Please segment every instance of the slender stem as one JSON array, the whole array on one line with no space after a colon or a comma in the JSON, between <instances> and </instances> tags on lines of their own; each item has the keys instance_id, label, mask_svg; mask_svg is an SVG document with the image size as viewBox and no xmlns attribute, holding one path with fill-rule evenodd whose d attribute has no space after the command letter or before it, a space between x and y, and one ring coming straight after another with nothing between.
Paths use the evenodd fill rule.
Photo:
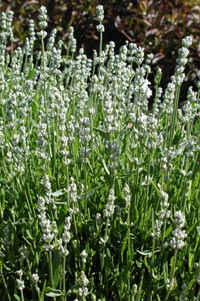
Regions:
<instances>
[{"instance_id":1,"label":"slender stem","mask_svg":"<svg viewBox=\"0 0 200 301\"><path fill-rule=\"evenodd\" d=\"M132 254L131 242L130 235L130 224L131 226L130 217L130 206L129 206L127 214L127 218L128 232L128 243L127 260L128 264L130 264L133 257ZM130 272L130 269L127 274L127 287L129 293L131 290ZM130 301L130 296L129 294L127 301Z\"/></svg>"},{"instance_id":2,"label":"slender stem","mask_svg":"<svg viewBox=\"0 0 200 301\"><path fill-rule=\"evenodd\" d=\"M148 205L150 197L150 185L149 180L150 182L150 176L151 162L152 156L150 152L148 163L148 166L147 171L148 169L147 178L147 182L146 195L144 207L143 225L145 229L146 217L148 210Z\"/></svg>"},{"instance_id":3,"label":"slender stem","mask_svg":"<svg viewBox=\"0 0 200 301\"><path fill-rule=\"evenodd\" d=\"M198 300L196 301L200 300L200 290L199 288L197 295L197 296L195 300Z\"/></svg>"},{"instance_id":4,"label":"slender stem","mask_svg":"<svg viewBox=\"0 0 200 301\"><path fill-rule=\"evenodd\" d=\"M51 286L54 286L53 273L52 258L52 253L53 252L49 251L49 266L50 276L50 280Z\"/></svg>"},{"instance_id":5,"label":"slender stem","mask_svg":"<svg viewBox=\"0 0 200 301\"><path fill-rule=\"evenodd\" d=\"M5 278L1 269L1 275L3 282L3 284L5 288L8 300L9 301L11 301L11 299L8 288L7 284L5 280Z\"/></svg>"},{"instance_id":6,"label":"slender stem","mask_svg":"<svg viewBox=\"0 0 200 301\"><path fill-rule=\"evenodd\" d=\"M178 251L177 247L174 251L174 258L173 265L169 281L170 281L169 283L170 287L168 288L166 296L164 300L167 301L171 292L171 287L174 277L176 267L177 259Z\"/></svg>"},{"instance_id":7,"label":"slender stem","mask_svg":"<svg viewBox=\"0 0 200 301\"><path fill-rule=\"evenodd\" d=\"M21 297L21 301L24 301L24 298L23 289L20 290Z\"/></svg>"},{"instance_id":8,"label":"slender stem","mask_svg":"<svg viewBox=\"0 0 200 301\"><path fill-rule=\"evenodd\" d=\"M94 172L95 166L95 157L94 150L94 146L92 143L92 168ZM90 120L90 129L91 133L93 133L94 123L93 115L91 115ZM91 106L93 109L94 107L94 101L92 96L92 101L93 99Z\"/></svg>"},{"instance_id":9,"label":"slender stem","mask_svg":"<svg viewBox=\"0 0 200 301\"><path fill-rule=\"evenodd\" d=\"M84 193L85 191L85 201L84 205L85 211L85 219L86 217L88 212L87 203L87 184L88 186L87 181L87 169L86 154L87 150L85 146L85 151L84 166L84 176L85 186L84 191L85 189Z\"/></svg>"},{"instance_id":10,"label":"slender stem","mask_svg":"<svg viewBox=\"0 0 200 301\"><path fill-rule=\"evenodd\" d=\"M43 64L43 72L45 75L45 49L44 44L44 40L42 37L41 42L42 46L42 50Z\"/></svg>"},{"instance_id":11,"label":"slender stem","mask_svg":"<svg viewBox=\"0 0 200 301\"><path fill-rule=\"evenodd\" d=\"M155 223L154 216L154 210L152 210L152 226L154 237L153 235L152 246L152 255L151 260L152 276L154 275L154 271L155 259L155 248L156 236L155 236L156 234L154 232L154 221Z\"/></svg>"},{"instance_id":12,"label":"slender stem","mask_svg":"<svg viewBox=\"0 0 200 301\"><path fill-rule=\"evenodd\" d=\"M54 283L53 270L52 255L52 251L49 251L49 263L50 277L50 284L53 289L54 287ZM57 298L53 297L53 300L56 301L56 299Z\"/></svg>"},{"instance_id":13,"label":"slender stem","mask_svg":"<svg viewBox=\"0 0 200 301\"><path fill-rule=\"evenodd\" d=\"M178 105L180 92L180 85L177 84L176 86L175 95L173 110L172 118L171 123L169 137L169 146L173 145L172 144L175 132L177 116Z\"/></svg>"},{"instance_id":14,"label":"slender stem","mask_svg":"<svg viewBox=\"0 0 200 301\"><path fill-rule=\"evenodd\" d=\"M102 49L103 39L103 34L101 30L100 33L100 38L99 51L99 55L101 56Z\"/></svg>"},{"instance_id":15,"label":"slender stem","mask_svg":"<svg viewBox=\"0 0 200 301\"><path fill-rule=\"evenodd\" d=\"M128 233L128 262L131 262L132 257L131 246L130 231L130 224L131 226L130 217L130 207L129 205L127 217Z\"/></svg>"},{"instance_id":16,"label":"slender stem","mask_svg":"<svg viewBox=\"0 0 200 301\"><path fill-rule=\"evenodd\" d=\"M43 69L44 91L44 97L45 111L47 117L48 115L48 104L46 94L47 96L46 81L46 57L44 43L44 38L41 38L42 50ZM49 123L49 119L48 118L46 119L47 127L48 141L48 145L50 157L52 157L51 140L51 136Z\"/></svg>"},{"instance_id":17,"label":"slender stem","mask_svg":"<svg viewBox=\"0 0 200 301\"><path fill-rule=\"evenodd\" d=\"M100 284L103 285L103 272L104 268L105 256L105 252L106 244L108 237L108 230L109 218L107 218L106 221L106 226L104 238L103 247L103 251L101 257L101 265Z\"/></svg>"},{"instance_id":18,"label":"slender stem","mask_svg":"<svg viewBox=\"0 0 200 301\"><path fill-rule=\"evenodd\" d=\"M38 300L40 301L44 301L43 300L40 295L40 289L37 284L36 289L36 291L38 296Z\"/></svg>"},{"instance_id":19,"label":"slender stem","mask_svg":"<svg viewBox=\"0 0 200 301\"><path fill-rule=\"evenodd\" d=\"M63 261L63 293L64 297L63 295L63 301L65 301L66 291L66 276L65 278L66 272L65 270L66 266L66 256L64 256Z\"/></svg>"}]
</instances>

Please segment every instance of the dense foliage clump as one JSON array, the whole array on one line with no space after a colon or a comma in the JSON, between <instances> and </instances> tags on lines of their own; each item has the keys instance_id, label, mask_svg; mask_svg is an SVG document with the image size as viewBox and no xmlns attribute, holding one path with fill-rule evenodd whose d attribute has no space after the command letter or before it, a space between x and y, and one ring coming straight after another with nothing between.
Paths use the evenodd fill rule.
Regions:
<instances>
[{"instance_id":1,"label":"dense foliage clump","mask_svg":"<svg viewBox=\"0 0 200 301\"><path fill-rule=\"evenodd\" d=\"M16 46L12 25L13 15L11 11L2 14L0 33L0 260L0 295L2 301L23 300L54 300L68 301L99 300L103 301L164 300L200 300L200 264L199 249L200 227L199 185L200 175L200 82L197 77L185 96L185 102L179 107L180 93L187 77L185 72L193 37L188 36L183 39L177 54L174 72L164 88L160 86L163 71L159 67L153 81L148 80L152 72L153 53L145 54L144 49L135 43L129 41L117 50L113 41L103 45L104 23L104 8L100 5L96 7L97 33L99 40L98 50L94 49L93 58L87 56L83 48L78 48L72 26L68 31L68 42L57 39L57 29L47 32L48 24L47 10L44 6L40 6L37 31L33 21L29 20L29 34L21 48ZM153 103L149 109L149 98Z\"/></svg>"}]
</instances>

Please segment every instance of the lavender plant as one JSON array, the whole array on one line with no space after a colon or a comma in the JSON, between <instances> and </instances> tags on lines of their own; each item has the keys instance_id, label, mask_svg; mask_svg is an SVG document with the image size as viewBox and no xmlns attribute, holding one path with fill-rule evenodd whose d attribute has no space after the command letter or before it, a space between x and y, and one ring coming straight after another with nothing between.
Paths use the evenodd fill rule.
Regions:
<instances>
[{"instance_id":1,"label":"lavender plant","mask_svg":"<svg viewBox=\"0 0 200 301\"><path fill-rule=\"evenodd\" d=\"M101 300L140 301L145 300L198 300L200 295L199 281L200 275L199 240L200 236L199 193L200 85L198 80L195 88L190 87L183 106L178 106L181 87L186 77L184 73L192 37L185 38L180 49L175 72L164 91L159 86L162 73L159 68L154 80L155 88L148 78L151 71L151 61L153 57L135 44L127 43L116 54L114 41L102 49L104 11L102 6L97 6L97 15L100 44L99 52L95 51L93 59L88 58L82 48L77 52L73 28L69 29L68 42L57 41L56 30L47 36L47 10L42 6L39 11L39 21L40 31L36 34L33 20L29 25L30 34L22 48L7 50L9 45L13 46L12 13L2 14L0 34L0 192L0 300L58 300L62 301ZM36 51L34 47L37 38L41 43L41 51ZM149 109L148 103L150 98L154 99L153 108Z\"/></svg>"}]
</instances>

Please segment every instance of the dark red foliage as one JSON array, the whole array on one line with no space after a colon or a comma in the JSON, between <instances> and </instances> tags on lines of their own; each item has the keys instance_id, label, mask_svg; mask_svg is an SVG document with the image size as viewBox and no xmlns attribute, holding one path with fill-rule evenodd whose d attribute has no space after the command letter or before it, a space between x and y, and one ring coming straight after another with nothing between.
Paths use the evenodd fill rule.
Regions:
<instances>
[{"instance_id":1,"label":"dark red foliage","mask_svg":"<svg viewBox=\"0 0 200 301\"><path fill-rule=\"evenodd\" d=\"M91 56L94 48L98 49L99 39L96 29L97 22L95 19L96 16L95 9L98 4L104 5L105 16L104 23L106 30L104 34L104 45L111 40L115 41L117 49L126 42L126 40L136 43L144 47L147 53L153 52L155 56L153 63L154 64L153 71L159 65L163 70L165 81L174 71L176 55L181 43L181 39L188 35L193 35L194 42L191 48L189 67L187 71L191 70L189 77L191 81L198 74L200 67L200 5L199 0L142 0L138 1L124 0L107 0L103 1L93 0L74 0L70 1L60 0L28 0L26 1L16 0L1 1L0 7L0 11L11 9L15 12L14 23L14 30L19 39L18 44L22 43L27 33L28 27L28 20L32 18L37 21L38 10L41 5L45 5L47 7L49 19L49 31L56 27L61 37L65 38L67 35L67 28L72 25L75 29L75 36L77 39L78 45L83 47L88 55Z\"/></svg>"}]
</instances>

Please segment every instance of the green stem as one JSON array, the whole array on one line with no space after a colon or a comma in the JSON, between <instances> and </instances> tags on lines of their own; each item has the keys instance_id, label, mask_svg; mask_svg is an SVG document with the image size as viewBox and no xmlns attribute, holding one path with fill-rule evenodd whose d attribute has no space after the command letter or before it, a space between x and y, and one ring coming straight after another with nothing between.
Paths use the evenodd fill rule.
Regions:
<instances>
[{"instance_id":1,"label":"green stem","mask_svg":"<svg viewBox=\"0 0 200 301\"><path fill-rule=\"evenodd\" d=\"M5 280L4 274L3 273L1 269L1 275L4 287L5 287L6 293L8 300L9 301L11 301L11 299L8 288L7 284Z\"/></svg>"},{"instance_id":2,"label":"green stem","mask_svg":"<svg viewBox=\"0 0 200 301\"><path fill-rule=\"evenodd\" d=\"M38 300L41 301L43 301L43 297L42 299L40 293L40 289L37 285L36 287L36 291L38 296Z\"/></svg>"},{"instance_id":3,"label":"green stem","mask_svg":"<svg viewBox=\"0 0 200 301\"><path fill-rule=\"evenodd\" d=\"M54 287L53 272L52 257L52 253L53 252L49 251L49 264L50 278L50 282L52 287Z\"/></svg>"},{"instance_id":4,"label":"green stem","mask_svg":"<svg viewBox=\"0 0 200 301\"><path fill-rule=\"evenodd\" d=\"M152 242L152 252L151 263L152 271L152 275L154 275L154 271L155 255L155 244L156 238L154 235ZM154 233L154 211L152 208L152 227Z\"/></svg>"},{"instance_id":5,"label":"green stem","mask_svg":"<svg viewBox=\"0 0 200 301\"><path fill-rule=\"evenodd\" d=\"M173 110L173 112L171 122L169 137L169 148L172 144L175 132L177 118L178 106L180 91L180 85L178 84L176 85L175 96Z\"/></svg>"},{"instance_id":6,"label":"green stem","mask_svg":"<svg viewBox=\"0 0 200 301\"><path fill-rule=\"evenodd\" d=\"M44 39L42 37L41 41L42 47L42 55L43 65L44 87L44 97L45 111L47 117L48 115L48 103L46 95L47 95L46 82L46 59L44 43ZM47 126L48 142L49 153L51 158L52 158L51 140L51 136L49 122L49 118L46 119Z\"/></svg>"},{"instance_id":7,"label":"green stem","mask_svg":"<svg viewBox=\"0 0 200 301\"><path fill-rule=\"evenodd\" d=\"M102 49L103 39L103 34L101 30L100 34L100 38L99 51L99 55L101 56Z\"/></svg>"},{"instance_id":8,"label":"green stem","mask_svg":"<svg viewBox=\"0 0 200 301\"><path fill-rule=\"evenodd\" d=\"M128 229L128 261L130 264L132 257L131 246L130 231L130 224L131 226L130 217L130 206L128 209L127 219Z\"/></svg>"},{"instance_id":9,"label":"green stem","mask_svg":"<svg viewBox=\"0 0 200 301\"><path fill-rule=\"evenodd\" d=\"M165 217L164 223L162 235L162 246L164 243L165 238L166 226L166 219Z\"/></svg>"},{"instance_id":10,"label":"green stem","mask_svg":"<svg viewBox=\"0 0 200 301\"><path fill-rule=\"evenodd\" d=\"M41 42L42 46L42 50L43 64L43 74L45 74L45 49L44 44L44 40L42 37Z\"/></svg>"},{"instance_id":11,"label":"green stem","mask_svg":"<svg viewBox=\"0 0 200 301\"><path fill-rule=\"evenodd\" d=\"M168 288L166 296L164 300L167 301L171 292L171 285L173 281L175 273L176 266L177 260L178 251L177 247L174 251L174 258L173 265L169 281L170 281L169 284L170 282L170 287Z\"/></svg>"},{"instance_id":12,"label":"green stem","mask_svg":"<svg viewBox=\"0 0 200 301\"><path fill-rule=\"evenodd\" d=\"M151 166L152 154L150 153L148 162L148 166L147 171L148 169L147 178L147 182L146 195L144 207L144 210L143 225L145 229L146 215L147 217L148 208L150 197L150 182L149 184L150 178L150 172Z\"/></svg>"},{"instance_id":13,"label":"green stem","mask_svg":"<svg viewBox=\"0 0 200 301\"><path fill-rule=\"evenodd\" d=\"M94 149L95 151L94 146L92 142L92 148L91 146L92 152L92 169L94 173L95 167L95 156ZM90 130L92 134L93 132L94 124L94 120L93 115L91 115L90 120ZM92 100L91 107L94 108L94 103Z\"/></svg>"},{"instance_id":14,"label":"green stem","mask_svg":"<svg viewBox=\"0 0 200 301\"><path fill-rule=\"evenodd\" d=\"M87 205L87 167L86 156L84 159L84 176L85 186L84 191L85 189L84 193L85 191L85 201L84 205L85 213L85 219L86 217L88 212L87 208L88 210ZM87 150L86 151L86 146L85 149L85 154Z\"/></svg>"},{"instance_id":15,"label":"green stem","mask_svg":"<svg viewBox=\"0 0 200 301\"><path fill-rule=\"evenodd\" d=\"M141 272L141 278L138 289L136 297L136 301L142 301L141 297L142 293L142 289L144 278L144 272L145 274L144 268Z\"/></svg>"},{"instance_id":16,"label":"green stem","mask_svg":"<svg viewBox=\"0 0 200 301\"><path fill-rule=\"evenodd\" d=\"M130 230L130 224L131 226L130 217L130 207L129 205L127 216L128 233L128 244L127 259L127 263L130 264L131 264L132 258L133 258L131 245ZM127 280L127 286L128 292L131 292L131 286L130 275L130 271L128 271ZM130 301L130 296L129 294L127 301Z\"/></svg>"},{"instance_id":17,"label":"green stem","mask_svg":"<svg viewBox=\"0 0 200 301\"><path fill-rule=\"evenodd\" d=\"M24 298L23 289L20 290L21 297L21 301L24 301Z\"/></svg>"},{"instance_id":18,"label":"green stem","mask_svg":"<svg viewBox=\"0 0 200 301\"><path fill-rule=\"evenodd\" d=\"M53 270L52 257L52 253L53 252L49 251L49 265L50 279L50 284L53 289L54 287L54 283ZM53 297L53 300L56 301L56 299L57 298Z\"/></svg>"},{"instance_id":19,"label":"green stem","mask_svg":"<svg viewBox=\"0 0 200 301\"><path fill-rule=\"evenodd\" d=\"M101 264L100 279L100 283L102 287L103 284L103 274L105 259L105 253L106 245L108 234L108 228L109 218L107 218L106 221L106 226L104 238L103 247L103 251L101 257Z\"/></svg>"},{"instance_id":20,"label":"green stem","mask_svg":"<svg viewBox=\"0 0 200 301\"><path fill-rule=\"evenodd\" d=\"M197 296L195 300L198 300L196 301L200 300L200 290L199 288L197 295Z\"/></svg>"},{"instance_id":21,"label":"green stem","mask_svg":"<svg viewBox=\"0 0 200 301\"><path fill-rule=\"evenodd\" d=\"M66 291L66 276L65 278L66 273L65 269L66 265L66 256L64 256L63 261L63 295L64 295L62 299L64 300L62 301L65 301Z\"/></svg>"}]
</instances>

